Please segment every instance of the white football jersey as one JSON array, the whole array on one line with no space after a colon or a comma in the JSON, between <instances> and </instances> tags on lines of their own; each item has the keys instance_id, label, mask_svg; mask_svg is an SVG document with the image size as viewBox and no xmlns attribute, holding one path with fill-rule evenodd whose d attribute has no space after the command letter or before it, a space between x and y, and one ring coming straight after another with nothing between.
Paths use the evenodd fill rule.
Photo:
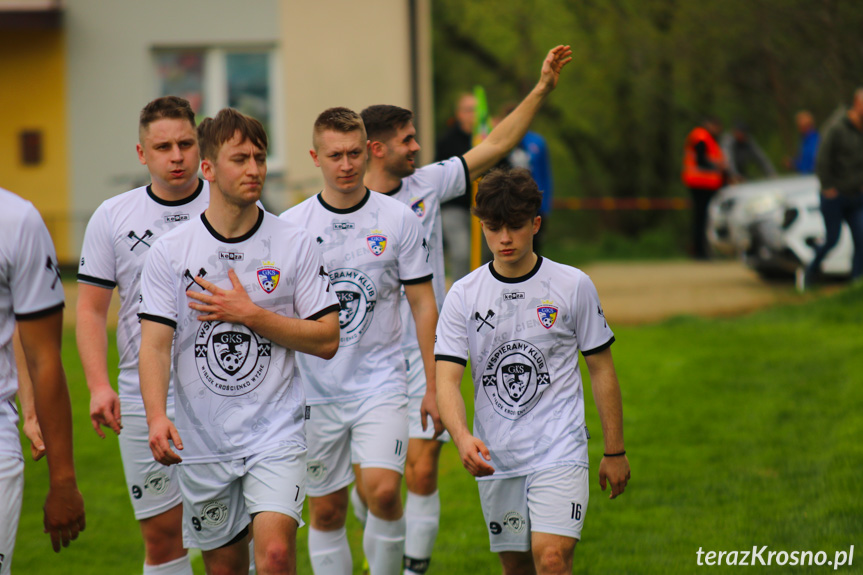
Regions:
<instances>
[{"instance_id":1,"label":"white football jersey","mask_svg":"<svg viewBox=\"0 0 863 575\"><path fill-rule=\"evenodd\" d=\"M432 279L429 251L417 218L406 206L382 194L367 192L363 200L351 209L340 210L326 204L319 194L284 212L280 217L296 225L305 227L315 240L321 252L340 306L340 347L335 357L327 361L304 355L299 358L309 404L317 404L358 399L391 388L406 391L405 360L400 348L401 326L399 315L399 291L402 284L421 283Z\"/></svg>"},{"instance_id":2,"label":"white football jersey","mask_svg":"<svg viewBox=\"0 0 863 575\"><path fill-rule=\"evenodd\" d=\"M31 203L4 189L0 188L0 258L0 454L8 455L21 459L21 445L17 427L18 414L14 399L18 389L17 373L12 339L16 320L34 319L60 311L64 304L64 295L55 250L50 236L38 212Z\"/></svg>"},{"instance_id":3,"label":"white football jersey","mask_svg":"<svg viewBox=\"0 0 863 575\"><path fill-rule=\"evenodd\" d=\"M233 269L253 302L263 308L288 317L314 320L339 309L320 255L308 233L259 209L259 220L243 237L226 239L212 228L204 214L160 238L151 248L142 273L140 318L172 326L175 330L172 361L175 399L175 422L185 446L181 456L186 463L235 460L289 442L305 445L304 429L305 399L293 351L277 345L240 324L197 320L198 312L190 308L186 290L204 291L193 279L199 275L222 289L233 289L227 270Z\"/></svg>"},{"instance_id":4,"label":"white football jersey","mask_svg":"<svg viewBox=\"0 0 863 575\"><path fill-rule=\"evenodd\" d=\"M145 257L155 240L179 225L197 218L209 204L209 183L200 179L198 187L191 196L179 201L165 201L153 194L150 186L143 186L108 199L97 208L87 225L78 270L78 282L109 289L117 288L120 299L120 305L116 335L121 374L118 385L118 393L127 413L145 415L137 375L140 340L140 327L137 315L140 301L140 279ZM174 400L169 393L169 403Z\"/></svg>"},{"instance_id":5,"label":"white football jersey","mask_svg":"<svg viewBox=\"0 0 863 575\"><path fill-rule=\"evenodd\" d=\"M465 364L470 359L474 386L475 412L473 434L489 447L495 474L487 479L520 476L561 464L588 465L582 381L578 361L578 352L587 355L604 350L614 342L614 336L605 319L596 290L589 277L580 270L540 257L531 273L519 278L505 278L496 273L491 263L481 267L453 285L446 298L437 328L435 359Z\"/></svg>"},{"instance_id":6,"label":"white football jersey","mask_svg":"<svg viewBox=\"0 0 863 575\"><path fill-rule=\"evenodd\" d=\"M430 261L434 275L433 284L439 311L443 303L446 292L442 230L440 207L441 203L466 193L469 179L467 166L462 157L454 157L447 160L422 167L410 176L403 178L399 187L385 194L408 206L419 219L430 254ZM420 358L415 325L408 301L402 293L400 308L403 333L402 348L406 358ZM425 392L425 385L420 385L415 388L409 387L408 391L410 396L422 396ZM425 378L417 378L420 383Z\"/></svg>"}]
</instances>

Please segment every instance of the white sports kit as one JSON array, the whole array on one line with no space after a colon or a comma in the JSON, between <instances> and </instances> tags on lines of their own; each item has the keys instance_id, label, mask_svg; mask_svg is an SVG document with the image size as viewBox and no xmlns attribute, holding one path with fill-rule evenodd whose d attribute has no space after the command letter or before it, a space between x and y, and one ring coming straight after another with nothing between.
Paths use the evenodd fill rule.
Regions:
<instances>
[{"instance_id":1,"label":"white sports kit","mask_svg":"<svg viewBox=\"0 0 863 575\"><path fill-rule=\"evenodd\" d=\"M398 188L385 194L410 207L422 225L424 238L430 254L429 260L434 276L432 280L438 309L442 306L446 292L440 207L441 203L462 195L468 190L468 169L462 157L454 157L447 160L422 167L410 176L403 178ZM432 439L435 429L430 425L423 432L420 420L420 404L426 390L424 371L414 323L409 304L403 295L400 307L403 333L402 350L405 356L408 382L410 437ZM448 438L446 431L440 440Z\"/></svg>"},{"instance_id":2,"label":"white sports kit","mask_svg":"<svg viewBox=\"0 0 863 575\"><path fill-rule=\"evenodd\" d=\"M308 400L312 410L308 428L310 477L309 493L317 496L327 494L347 485L353 480L352 472L336 477L329 476L338 462L321 459L319 454L341 452L332 448L332 443L357 441L351 437L356 413L363 412L363 403L390 391L405 397L404 408L394 407L391 415L383 418L377 410L375 419L380 428L374 441L387 444L388 461L353 461L365 467L371 464L403 471L407 439L406 404L406 381L404 356L399 347L402 332L399 311L399 290L403 284L420 283L433 279L429 252L420 224L407 207L395 200L367 190L363 200L351 209L341 210L328 205L318 194L279 216L310 231L321 252L340 306L340 347L334 359L324 360L306 355L299 357ZM341 433L318 434L315 406L334 403L352 404L353 414L342 414ZM352 448L355 453L367 453L372 449Z\"/></svg>"},{"instance_id":3,"label":"white sports kit","mask_svg":"<svg viewBox=\"0 0 863 575\"><path fill-rule=\"evenodd\" d=\"M614 342L614 336L605 319L596 290L589 277L580 270L539 257L533 270L521 278L505 278L496 272L491 263L476 270L455 284L448 294L438 323L435 359L465 364L470 357L474 387L475 411L473 434L489 447L494 475L477 479L481 482L527 477L529 483L535 476L561 466L588 468L587 444L588 434L585 426L583 389L578 360L579 350L585 356L605 350ZM529 535L529 522L555 526L547 531L565 532L569 523L571 536L576 537L587 501L586 488L582 499L556 506L554 517L507 517L506 509L501 516L487 517L492 550L501 550L494 539L503 529ZM534 512L528 485L526 496L531 516ZM483 507L498 508L497 503L483 498Z\"/></svg>"},{"instance_id":4,"label":"white sports kit","mask_svg":"<svg viewBox=\"0 0 863 575\"><path fill-rule=\"evenodd\" d=\"M303 230L259 209L259 220L247 234L238 238L223 238L209 223L204 215L164 236L152 246L142 276L140 318L174 327L173 364L176 426L184 445L179 477L184 499L184 538L187 545L209 550L226 544L249 524L249 513L275 511L293 516L301 524L300 512L305 494L305 396L293 351L277 345L240 324L197 320L198 312L188 307L187 290L205 291L194 280L199 275L222 289L233 289L227 270L233 269L254 304L284 316L315 320L339 308L314 240ZM224 487L214 500L208 474L213 473L241 483L242 489ZM286 474L291 485L262 479Z\"/></svg>"},{"instance_id":5,"label":"white sports kit","mask_svg":"<svg viewBox=\"0 0 863 575\"><path fill-rule=\"evenodd\" d=\"M116 287L121 298L116 337L120 359L118 383L123 429L120 435L120 447L127 485L137 520L145 519L162 513L178 505L181 499L174 468L164 466L154 460L148 444L148 431L138 377L138 359L141 335L137 313L140 300L140 279L145 257L156 239L180 225L197 218L209 204L209 183L199 180L197 189L189 197L175 201L166 201L153 194L151 186L143 186L111 198L102 203L93 214L86 229L78 271L78 282L112 290ZM173 394L169 393L168 405L169 415L173 418Z\"/></svg>"},{"instance_id":6,"label":"white sports kit","mask_svg":"<svg viewBox=\"0 0 863 575\"><path fill-rule=\"evenodd\" d=\"M64 295L55 250L50 236L38 212L31 203L6 190L0 188L0 265L0 491L3 495L0 499L0 573L7 575L10 571L23 494L23 458L18 427L18 412L14 402L18 388L17 373L12 339L16 321L27 321L60 311L64 304Z\"/></svg>"}]
</instances>

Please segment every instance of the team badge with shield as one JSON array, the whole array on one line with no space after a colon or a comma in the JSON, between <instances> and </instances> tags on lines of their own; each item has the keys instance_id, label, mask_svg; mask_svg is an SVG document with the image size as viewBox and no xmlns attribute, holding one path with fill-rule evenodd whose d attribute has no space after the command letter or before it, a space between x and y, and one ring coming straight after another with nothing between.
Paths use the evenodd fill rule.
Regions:
<instances>
[{"instance_id":1,"label":"team badge with shield","mask_svg":"<svg viewBox=\"0 0 863 575\"><path fill-rule=\"evenodd\" d=\"M543 327L549 329L554 325L559 311L557 307L553 305L553 301L543 300L541 305L537 307L537 315Z\"/></svg>"},{"instance_id":2,"label":"team badge with shield","mask_svg":"<svg viewBox=\"0 0 863 575\"><path fill-rule=\"evenodd\" d=\"M489 354L482 376L482 386L492 406L498 414L508 419L515 420L530 412L540 400L545 389L552 383L545 358L541 350L529 342L521 340L514 340L503 344Z\"/></svg>"},{"instance_id":3,"label":"team badge with shield","mask_svg":"<svg viewBox=\"0 0 863 575\"><path fill-rule=\"evenodd\" d=\"M340 307L339 314L339 318L340 328L344 328L352 322L355 317L363 296L357 291L339 290L336 292Z\"/></svg>"},{"instance_id":4,"label":"team badge with shield","mask_svg":"<svg viewBox=\"0 0 863 575\"><path fill-rule=\"evenodd\" d=\"M418 217L422 218L425 214L425 209L424 198L412 198L410 206L411 208Z\"/></svg>"},{"instance_id":5,"label":"team badge with shield","mask_svg":"<svg viewBox=\"0 0 863 575\"><path fill-rule=\"evenodd\" d=\"M269 294L273 292L278 285L280 277L280 270L274 266L272 262L263 262L265 266L257 269L257 277L259 284L264 291Z\"/></svg>"},{"instance_id":6,"label":"team badge with shield","mask_svg":"<svg viewBox=\"0 0 863 575\"><path fill-rule=\"evenodd\" d=\"M380 230L373 230L371 234L367 238L367 243L371 251L375 256L379 256L384 253L387 243L387 238Z\"/></svg>"}]
</instances>

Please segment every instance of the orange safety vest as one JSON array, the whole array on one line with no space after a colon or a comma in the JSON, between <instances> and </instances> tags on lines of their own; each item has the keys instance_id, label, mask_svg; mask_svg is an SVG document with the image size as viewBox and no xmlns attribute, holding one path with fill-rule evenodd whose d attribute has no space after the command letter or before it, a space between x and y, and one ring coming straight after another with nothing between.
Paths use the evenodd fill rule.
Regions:
<instances>
[{"instance_id":1,"label":"orange safety vest","mask_svg":"<svg viewBox=\"0 0 863 575\"><path fill-rule=\"evenodd\" d=\"M686 140L683 163L682 178L683 183L689 188L716 190L724 185L724 172L720 169L706 169L697 165L697 156L694 147L700 142L705 142L707 149L707 155L709 160L716 165L723 164L724 156L720 147L709 131L702 127L696 127L691 131Z\"/></svg>"}]
</instances>

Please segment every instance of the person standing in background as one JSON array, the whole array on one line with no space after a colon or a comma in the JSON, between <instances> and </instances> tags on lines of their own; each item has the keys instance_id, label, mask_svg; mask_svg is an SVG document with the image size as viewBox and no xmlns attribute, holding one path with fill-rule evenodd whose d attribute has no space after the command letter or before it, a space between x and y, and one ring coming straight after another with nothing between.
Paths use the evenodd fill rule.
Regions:
<instances>
[{"instance_id":1,"label":"person standing in background","mask_svg":"<svg viewBox=\"0 0 863 575\"><path fill-rule=\"evenodd\" d=\"M692 201L693 215L692 237L693 253L695 259L709 259L706 232L708 204L719 189L724 186L727 180L727 160L717 140L722 130L722 123L716 117L707 117L700 126L695 127L687 136L684 151L682 181L689 190Z\"/></svg>"}]
</instances>

